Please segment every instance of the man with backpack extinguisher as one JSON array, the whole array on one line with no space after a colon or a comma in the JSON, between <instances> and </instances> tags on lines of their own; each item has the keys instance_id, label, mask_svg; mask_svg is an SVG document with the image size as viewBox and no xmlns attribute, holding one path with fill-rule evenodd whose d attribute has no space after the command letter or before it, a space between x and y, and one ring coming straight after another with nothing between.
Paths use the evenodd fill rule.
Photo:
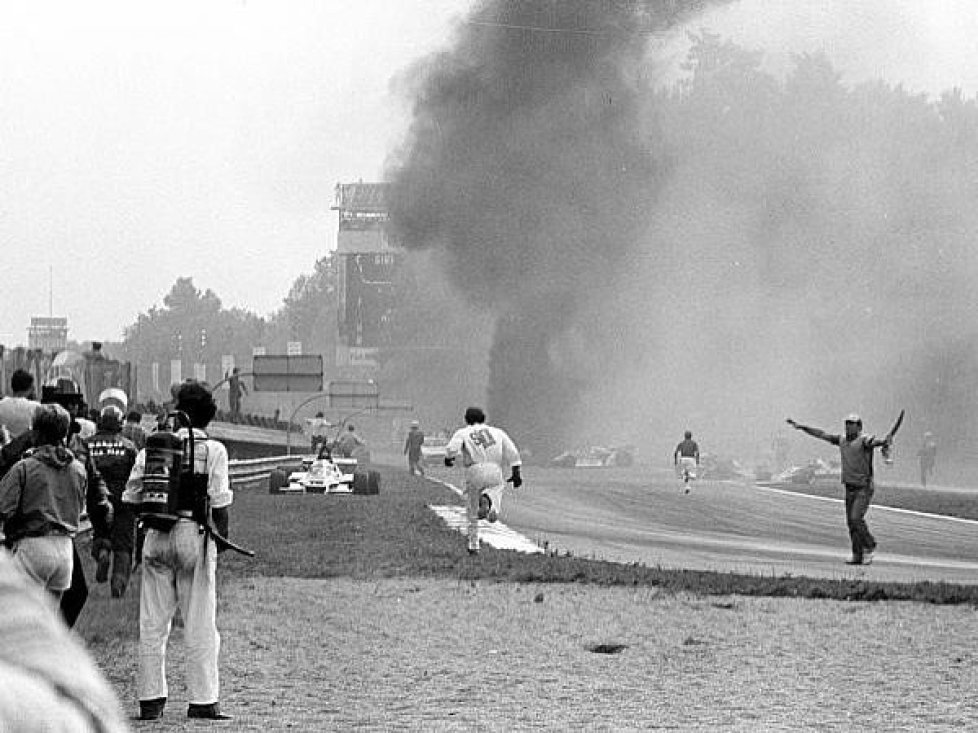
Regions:
<instances>
[{"instance_id":1,"label":"man with backpack extinguisher","mask_svg":"<svg viewBox=\"0 0 978 733\"><path fill-rule=\"evenodd\" d=\"M122 500L136 505L146 531L141 567L142 578L140 599L138 696L140 705L139 720L154 720L162 717L168 694L165 672L166 650L172 620L179 606L183 618L187 651L188 718L229 720L219 707L218 655L220 639L216 624L216 570L218 546L207 526L212 522L221 536L227 537L228 509L233 500L228 469L228 453L223 444L208 437L204 431L218 409L210 390L202 383L187 380L176 389L176 415L186 415L191 428L181 427L174 433L160 431L148 437L146 449L139 451ZM210 516L200 516L200 499Z\"/></svg>"}]
</instances>

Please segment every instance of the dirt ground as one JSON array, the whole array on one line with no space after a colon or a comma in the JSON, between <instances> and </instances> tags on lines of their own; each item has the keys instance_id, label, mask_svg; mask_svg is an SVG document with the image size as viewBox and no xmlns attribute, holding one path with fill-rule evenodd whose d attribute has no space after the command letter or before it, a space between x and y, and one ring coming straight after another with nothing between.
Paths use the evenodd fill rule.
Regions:
<instances>
[{"instance_id":1,"label":"dirt ground","mask_svg":"<svg viewBox=\"0 0 978 733\"><path fill-rule=\"evenodd\" d=\"M256 578L223 587L220 601L222 704L236 719L224 727L236 730L478 730L482 731L549 730L958 730L978 727L976 609L960 606L671 595L656 590L564 585L518 585L415 579L367 581ZM199 730L202 724L188 722L181 670L181 636L177 629L172 645L170 707L160 723L133 723L136 730ZM113 680L130 709L134 698L131 676Z\"/></svg>"}]
</instances>

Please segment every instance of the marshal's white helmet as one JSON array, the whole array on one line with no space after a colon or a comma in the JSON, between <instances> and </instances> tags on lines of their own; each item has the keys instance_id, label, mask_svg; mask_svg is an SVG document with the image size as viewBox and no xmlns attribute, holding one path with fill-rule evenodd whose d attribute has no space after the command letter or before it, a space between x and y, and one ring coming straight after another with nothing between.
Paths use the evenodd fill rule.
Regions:
<instances>
[{"instance_id":1,"label":"marshal's white helmet","mask_svg":"<svg viewBox=\"0 0 978 733\"><path fill-rule=\"evenodd\" d=\"M110 387L103 390L98 397L98 406L100 411L109 405L114 406L120 410L123 414L127 412L128 408L128 398L126 394L122 389L115 387Z\"/></svg>"}]
</instances>

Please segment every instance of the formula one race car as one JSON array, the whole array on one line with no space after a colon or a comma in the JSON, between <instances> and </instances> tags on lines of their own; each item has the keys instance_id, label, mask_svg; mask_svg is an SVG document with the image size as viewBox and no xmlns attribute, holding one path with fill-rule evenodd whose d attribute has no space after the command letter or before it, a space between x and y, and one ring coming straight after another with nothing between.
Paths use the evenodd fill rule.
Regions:
<instances>
[{"instance_id":1,"label":"formula one race car","mask_svg":"<svg viewBox=\"0 0 978 733\"><path fill-rule=\"evenodd\" d=\"M380 483L380 473L374 470L360 470L357 458L333 457L328 447L324 446L317 455L304 456L299 467L288 473L280 468L272 471L269 477L269 492L274 494L279 493L306 493L375 495L379 493Z\"/></svg>"},{"instance_id":2,"label":"formula one race car","mask_svg":"<svg viewBox=\"0 0 978 733\"><path fill-rule=\"evenodd\" d=\"M820 480L841 481L841 466L834 462L826 462L818 457L809 461L806 465L790 467L781 473L772 477L771 483L811 485Z\"/></svg>"},{"instance_id":3,"label":"formula one race car","mask_svg":"<svg viewBox=\"0 0 978 733\"><path fill-rule=\"evenodd\" d=\"M632 446L614 447L590 446L583 449L564 452L552 459L550 464L554 467L565 468L625 467L632 465L634 461L634 452Z\"/></svg>"},{"instance_id":4,"label":"formula one race car","mask_svg":"<svg viewBox=\"0 0 978 733\"><path fill-rule=\"evenodd\" d=\"M424 442L421 447L422 459L422 463L427 466L443 466L446 455L446 449L448 442L447 438L435 436L436 437L426 437Z\"/></svg>"}]
</instances>

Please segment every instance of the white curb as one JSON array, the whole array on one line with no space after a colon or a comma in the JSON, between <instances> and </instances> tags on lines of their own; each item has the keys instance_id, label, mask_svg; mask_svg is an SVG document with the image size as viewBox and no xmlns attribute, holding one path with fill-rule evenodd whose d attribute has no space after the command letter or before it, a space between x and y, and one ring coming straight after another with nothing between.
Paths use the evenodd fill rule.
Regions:
<instances>
[{"instance_id":1,"label":"white curb","mask_svg":"<svg viewBox=\"0 0 978 733\"><path fill-rule=\"evenodd\" d=\"M479 537L480 541L498 549L504 549L513 550L530 554L542 554L545 550L529 539L501 522L491 523L485 520L479 520ZM464 507L456 505L429 505L429 508L433 511L446 523L449 528L459 532L466 537L468 533L466 512ZM463 496L462 490L450 483L436 479L430 479L443 484L459 496Z\"/></svg>"},{"instance_id":2,"label":"white curb","mask_svg":"<svg viewBox=\"0 0 978 733\"><path fill-rule=\"evenodd\" d=\"M543 549L524 536L500 522L491 523L485 520L479 520L479 541L499 549L513 550L530 554L543 553ZM466 536L468 534L466 513L464 507L456 505L429 505L430 509L436 513L450 528L457 531Z\"/></svg>"}]
</instances>

